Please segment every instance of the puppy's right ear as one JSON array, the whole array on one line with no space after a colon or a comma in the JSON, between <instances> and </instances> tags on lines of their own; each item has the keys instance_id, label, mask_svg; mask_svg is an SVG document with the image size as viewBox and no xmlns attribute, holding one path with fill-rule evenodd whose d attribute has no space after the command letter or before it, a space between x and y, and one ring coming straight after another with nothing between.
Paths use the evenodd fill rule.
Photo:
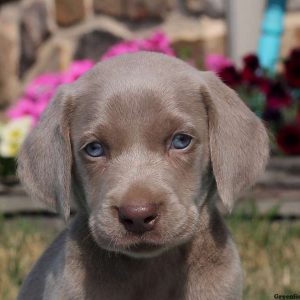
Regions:
<instances>
[{"instance_id":1,"label":"puppy's right ear","mask_svg":"<svg viewBox=\"0 0 300 300\"><path fill-rule=\"evenodd\" d=\"M70 210L71 170L72 164L72 154L69 133L69 120L72 106L70 96L67 96L66 87L60 87L54 98L53 98L44 112L40 120L26 139L21 149L18 159L18 174L25 188L29 195L45 203L49 207L63 214L65 220L69 218Z\"/></svg>"}]
</instances>

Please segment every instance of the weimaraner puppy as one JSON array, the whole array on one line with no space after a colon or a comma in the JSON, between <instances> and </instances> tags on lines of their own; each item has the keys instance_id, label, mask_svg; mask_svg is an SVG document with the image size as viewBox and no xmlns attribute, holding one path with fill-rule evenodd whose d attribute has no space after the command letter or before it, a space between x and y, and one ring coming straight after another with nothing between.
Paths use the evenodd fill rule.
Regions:
<instances>
[{"instance_id":1,"label":"weimaraner puppy","mask_svg":"<svg viewBox=\"0 0 300 300\"><path fill-rule=\"evenodd\" d=\"M99 63L75 82L61 87L36 126L25 141L19 157L19 175L29 194L56 209L68 220L70 210L70 201L75 201L78 206L77 214L67 227L44 253L23 283L18 300L60 299L135 300L206 300L219 299L226 300L242 299L242 272L238 253L229 232L216 207L217 197L230 210L236 197L262 173L268 158L268 137L262 122L246 106L235 93L210 72L200 72L187 64L175 58L156 53L141 52L119 56Z\"/></svg>"}]
</instances>

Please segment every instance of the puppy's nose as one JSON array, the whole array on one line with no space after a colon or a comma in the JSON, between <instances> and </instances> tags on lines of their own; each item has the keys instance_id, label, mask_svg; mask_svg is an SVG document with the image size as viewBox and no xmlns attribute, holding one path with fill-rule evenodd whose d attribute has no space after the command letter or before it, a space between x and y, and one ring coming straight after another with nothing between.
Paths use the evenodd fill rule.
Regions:
<instances>
[{"instance_id":1,"label":"puppy's nose","mask_svg":"<svg viewBox=\"0 0 300 300\"><path fill-rule=\"evenodd\" d=\"M158 206L154 204L147 204L145 205L124 205L119 208L119 221L123 224L127 231L135 233L143 233L152 230L157 220L158 212Z\"/></svg>"}]
</instances>

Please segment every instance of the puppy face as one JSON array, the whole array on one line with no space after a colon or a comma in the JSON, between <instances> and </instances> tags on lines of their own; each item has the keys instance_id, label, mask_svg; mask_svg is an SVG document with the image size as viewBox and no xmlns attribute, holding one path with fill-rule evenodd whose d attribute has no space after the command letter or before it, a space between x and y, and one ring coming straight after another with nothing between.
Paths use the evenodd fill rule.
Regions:
<instances>
[{"instance_id":1,"label":"puppy face","mask_svg":"<svg viewBox=\"0 0 300 300\"><path fill-rule=\"evenodd\" d=\"M153 53L138 53L115 58L99 64L76 82L64 88L50 104L42 119L25 143L19 159L19 174L28 190L35 196L56 207L68 216L69 200L72 192L88 215L90 230L99 247L137 257L149 257L189 240L198 228L201 207L214 180L217 184L219 194L226 206L230 206L237 193L253 182L255 177L263 170L268 155L267 136L261 123L233 92L212 75L201 73L176 59ZM41 159L40 164L34 167L37 157ZM212 165L213 174L209 171Z\"/></svg>"},{"instance_id":2,"label":"puppy face","mask_svg":"<svg viewBox=\"0 0 300 300\"><path fill-rule=\"evenodd\" d=\"M149 255L150 249L159 251L187 240L194 233L199 217L200 192L202 184L202 175L206 172L209 160L207 115L203 104L199 101L197 92L192 92L183 87L179 89L156 89L159 84L154 72L153 78L149 78L146 85L143 81L131 85L133 78L125 78L121 75L116 79L119 85L115 85L113 90L105 93L100 92L109 90L103 83L100 87L92 88L93 94L77 100L71 124L71 135L77 180L81 182L90 212L90 226L93 234L99 245L109 250L114 250L137 255L145 252ZM120 218L119 207L146 207L151 205L156 207L154 225L150 230L139 232L128 230ZM93 156L88 152L90 145L95 143L101 145L103 153L99 156ZM149 217L153 217L150 212Z\"/></svg>"}]
</instances>

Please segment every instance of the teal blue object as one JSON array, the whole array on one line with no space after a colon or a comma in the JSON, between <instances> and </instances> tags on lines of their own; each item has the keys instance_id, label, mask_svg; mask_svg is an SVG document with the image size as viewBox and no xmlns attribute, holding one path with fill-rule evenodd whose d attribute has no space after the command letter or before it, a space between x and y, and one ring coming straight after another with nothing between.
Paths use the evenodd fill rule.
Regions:
<instances>
[{"instance_id":1,"label":"teal blue object","mask_svg":"<svg viewBox=\"0 0 300 300\"><path fill-rule=\"evenodd\" d=\"M280 51L281 41L281 37L284 27L284 18L286 7L286 0L267 0L267 2L264 14L262 23L261 34L258 47L258 56L262 67L268 71L274 73L276 65Z\"/></svg>"}]
</instances>

